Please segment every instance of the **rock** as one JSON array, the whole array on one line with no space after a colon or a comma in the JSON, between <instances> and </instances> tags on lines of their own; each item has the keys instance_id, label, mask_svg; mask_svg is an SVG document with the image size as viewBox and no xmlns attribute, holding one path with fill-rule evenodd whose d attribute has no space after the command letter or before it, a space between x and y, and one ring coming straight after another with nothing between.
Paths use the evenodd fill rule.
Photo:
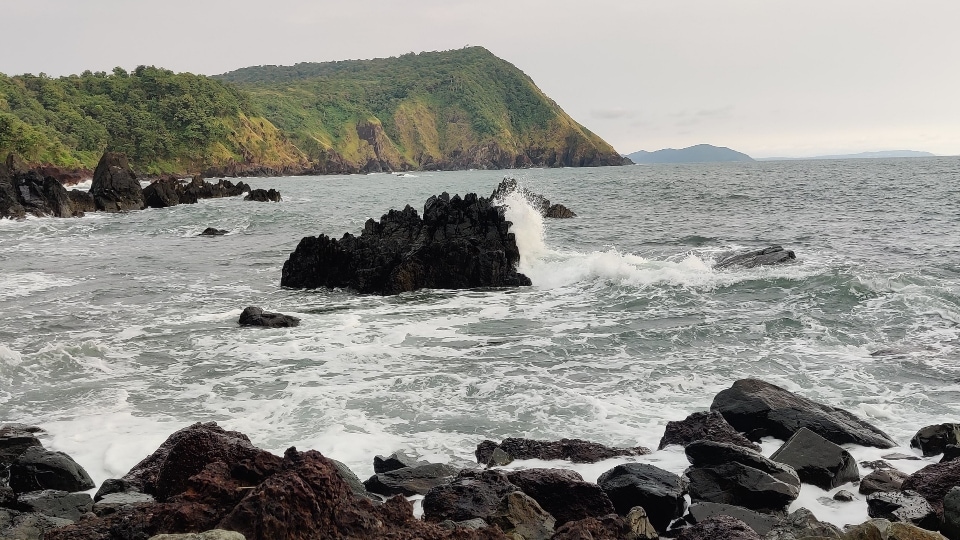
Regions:
<instances>
[{"instance_id":1,"label":"rock","mask_svg":"<svg viewBox=\"0 0 960 540\"><path fill-rule=\"evenodd\" d=\"M629 463L614 467L600 476L597 483L612 502L618 514L626 515L635 507L641 507L646 511L653 526L658 531L665 531L670 522L683 514L685 504L683 487L679 476L649 464L637 463Z\"/></svg>"},{"instance_id":2,"label":"rock","mask_svg":"<svg viewBox=\"0 0 960 540\"><path fill-rule=\"evenodd\" d=\"M837 445L850 443L881 448L890 448L896 445L892 439L877 428L846 411L817 403L769 383L756 379L744 379L734 382L732 387L716 394L710 410L718 412L736 429L744 433L753 441L766 435L786 440L803 426Z\"/></svg>"},{"instance_id":3,"label":"rock","mask_svg":"<svg viewBox=\"0 0 960 540\"><path fill-rule=\"evenodd\" d=\"M725 504L704 502L696 502L689 507L689 513L685 519L691 524L695 524L717 516L727 516L735 518L745 523L759 535L765 535L781 523L780 519L774 515L757 512L743 507Z\"/></svg>"},{"instance_id":4,"label":"rock","mask_svg":"<svg viewBox=\"0 0 960 540\"><path fill-rule=\"evenodd\" d=\"M369 493L360 479L347 465L337 460L331 459L330 461L334 464L341 477L355 495L379 502L380 498Z\"/></svg>"},{"instance_id":5,"label":"rock","mask_svg":"<svg viewBox=\"0 0 960 540\"><path fill-rule=\"evenodd\" d=\"M412 467L408 467L384 473L376 474L363 483L369 492L388 496L397 494L407 496L418 495L425 495L434 487L451 482L453 477L459 472L457 468L444 464L434 463Z\"/></svg>"},{"instance_id":6,"label":"rock","mask_svg":"<svg viewBox=\"0 0 960 540\"><path fill-rule=\"evenodd\" d=\"M862 461L858 464L862 467L876 470L895 469L891 464L886 461L882 460L875 460L873 461Z\"/></svg>"},{"instance_id":7,"label":"rock","mask_svg":"<svg viewBox=\"0 0 960 540\"><path fill-rule=\"evenodd\" d=\"M738 432L717 412L711 411L707 412L697 412L690 415L682 421L672 421L668 422L663 436L660 441L658 449L662 449L669 445L679 445L684 447L697 440L707 440L738 445L758 452L762 450L758 444L754 443Z\"/></svg>"},{"instance_id":8,"label":"rock","mask_svg":"<svg viewBox=\"0 0 960 540\"><path fill-rule=\"evenodd\" d=\"M880 456L885 460L905 460L916 461L921 459L914 455L905 454L901 453L890 453Z\"/></svg>"},{"instance_id":9,"label":"rock","mask_svg":"<svg viewBox=\"0 0 960 540\"><path fill-rule=\"evenodd\" d=\"M503 205L507 197L514 193L518 193L533 207L544 217L551 218L563 219L576 217L576 214L561 204L551 204L549 200L542 196L524 188L519 185L516 179L505 177L498 185L492 194L490 200L499 205Z\"/></svg>"},{"instance_id":10,"label":"rock","mask_svg":"<svg viewBox=\"0 0 960 540\"><path fill-rule=\"evenodd\" d=\"M510 482L517 486L525 493L537 501L541 507L555 517L558 526L571 521L575 521L588 517L599 517L615 513L615 508L605 493L595 484L585 482L580 475L572 471L556 469L527 469L510 472L507 476Z\"/></svg>"},{"instance_id":11,"label":"rock","mask_svg":"<svg viewBox=\"0 0 960 540\"><path fill-rule=\"evenodd\" d=\"M591 517L569 522L558 528L552 540L637 540L649 538L657 538L656 534L649 536L649 532L642 529L643 523L636 523L615 514L611 514L600 517Z\"/></svg>"},{"instance_id":12,"label":"rock","mask_svg":"<svg viewBox=\"0 0 960 540\"><path fill-rule=\"evenodd\" d=\"M31 446L9 466L9 486L17 493L23 493L46 490L57 490L69 492L85 491L96 486L86 471L69 456L61 452L55 452L47 450L40 446Z\"/></svg>"},{"instance_id":13,"label":"rock","mask_svg":"<svg viewBox=\"0 0 960 540\"><path fill-rule=\"evenodd\" d=\"M519 491L515 491L505 495L500 502L496 510L487 520L491 524L497 526L507 535L519 535L526 540L548 540L554 535L555 518L542 509L538 503L529 496Z\"/></svg>"},{"instance_id":14,"label":"rock","mask_svg":"<svg viewBox=\"0 0 960 540\"><path fill-rule=\"evenodd\" d=\"M625 520L634 536L637 540L654 540L659 537L658 532L653 526L645 509L641 507L634 507L627 515Z\"/></svg>"},{"instance_id":15,"label":"rock","mask_svg":"<svg viewBox=\"0 0 960 540\"><path fill-rule=\"evenodd\" d=\"M106 479L101 485L94 497L95 502L99 501L107 495L117 493L139 493L140 486L121 479Z\"/></svg>"},{"instance_id":16,"label":"rock","mask_svg":"<svg viewBox=\"0 0 960 540\"><path fill-rule=\"evenodd\" d=\"M33 446L42 447L42 444L36 436L34 431L29 431L27 426L16 424L8 424L0 427L0 470L4 469L24 453L28 448Z\"/></svg>"},{"instance_id":17,"label":"rock","mask_svg":"<svg viewBox=\"0 0 960 540\"><path fill-rule=\"evenodd\" d=\"M214 529L214 530L198 533L172 534L163 534L152 536L147 540L246 540L245 536L239 533L232 531L228 531L221 529Z\"/></svg>"},{"instance_id":18,"label":"rock","mask_svg":"<svg viewBox=\"0 0 960 540\"><path fill-rule=\"evenodd\" d=\"M943 501L943 520L941 528L941 532L948 538L952 540L960 539L960 486L955 486L948 491Z\"/></svg>"},{"instance_id":19,"label":"rock","mask_svg":"<svg viewBox=\"0 0 960 540\"><path fill-rule=\"evenodd\" d=\"M173 176L156 180L143 189L143 193L144 203L146 207L155 208L163 208L175 206L181 204L180 197L185 188L179 180Z\"/></svg>"},{"instance_id":20,"label":"rock","mask_svg":"<svg viewBox=\"0 0 960 540\"><path fill-rule=\"evenodd\" d=\"M407 467L417 466L427 464L426 462L420 461L408 455L402 451L397 451L386 457L376 455L373 461L374 472L379 474Z\"/></svg>"},{"instance_id":21,"label":"rock","mask_svg":"<svg viewBox=\"0 0 960 540\"><path fill-rule=\"evenodd\" d=\"M11 508L15 507L16 499L16 495L14 491L8 486L4 485L0 482L0 507Z\"/></svg>"},{"instance_id":22,"label":"rock","mask_svg":"<svg viewBox=\"0 0 960 540\"><path fill-rule=\"evenodd\" d=\"M935 532L928 531L906 523L893 523L885 519L873 519L867 522L848 528L841 537L844 540L944 540L943 536Z\"/></svg>"},{"instance_id":23,"label":"rock","mask_svg":"<svg viewBox=\"0 0 960 540\"><path fill-rule=\"evenodd\" d=\"M17 190L14 183L13 176L16 174L14 162L19 158L14 154L8 154L4 163L0 163L0 218L21 219L25 218L26 214L17 194Z\"/></svg>"},{"instance_id":24,"label":"rock","mask_svg":"<svg viewBox=\"0 0 960 540\"><path fill-rule=\"evenodd\" d=\"M556 219L568 219L577 217L576 213L561 204L552 204L544 214L544 217Z\"/></svg>"},{"instance_id":25,"label":"rock","mask_svg":"<svg viewBox=\"0 0 960 540\"><path fill-rule=\"evenodd\" d=\"M212 227L208 227L198 235L201 236L220 236L228 234L229 231L222 229L217 229Z\"/></svg>"},{"instance_id":26,"label":"rock","mask_svg":"<svg viewBox=\"0 0 960 540\"><path fill-rule=\"evenodd\" d=\"M948 445L955 445L960 444L960 423L944 423L942 424L928 426L920 429L910 441L910 447L919 449L925 458L943 453Z\"/></svg>"},{"instance_id":27,"label":"rock","mask_svg":"<svg viewBox=\"0 0 960 540\"><path fill-rule=\"evenodd\" d=\"M917 471L904 480L901 489L916 491L927 500L936 511L938 515L942 515L944 497L951 488L960 485L960 461L949 461L951 462L931 464Z\"/></svg>"},{"instance_id":28,"label":"rock","mask_svg":"<svg viewBox=\"0 0 960 540\"><path fill-rule=\"evenodd\" d=\"M132 170L126 156L120 153L106 152L101 158L95 170L90 191L93 197L97 210L111 212L138 210L145 208L143 192L136 175Z\"/></svg>"},{"instance_id":29,"label":"rock","mask_svg":"<svg viewBox=\"0 0 960 540\"><path fill-rule=\"evenodd\" d=\"M508 465L514 461L513 457L508 454L497 446L493 451L486 465L488 467L500 467Z\"/></svg>"},{"instance_id":30,"label":"rock","mask_svg":"<svg viewBox=\"0 0 960 540\"><path fill-rule=\"evenodd\" d=\"M764 540L790 540L813 539L839 539L843 531L831 524L819 521L807 508L800 508L779 521L773 529L764 535Z\"/></svg>"},{"instance_id":31,"label":"rock","mask_svg":"<svg viewBox=\"0 0 960 540\"><path fill-rule=\"evenodd\" d=\"M770 459L790 466L796 471L801 481L814 485L828 491L838 486L861 479L855 459L848 451L805 428L801 428L769 458Z\"/></svg>"},{"instance_id":32,"label":"rock","mask_svg":"<svg viewBox=\"0 0 960 540\"><path fill-rule=\"evenodd\" d=\"M101 516L111 514L124 507L132 505L155 503L154 497L147 494L135 492L125 492L123 493L111 493L103 496L93 504L92 510L94 514Z\"/></svg>"},{"instance_id":33,"label":"rock","mask_svg":"<svg viewBox=\"0 0 960 540\"><path fill-rule=\"evenodd\" d=\"M482 471L462 470L452 482L434 487L427 492L422 504L424 520L436 522L449 521L459 522L477 518L485 519L495 512L504 496L512 492L519 491L518 487L508 481L506 474L498 471Z\"/></svg>"},{"instance_id":34,"label":"rock","mask_svg":"<svg viewBox=\"0 0 960 540\"><path fill-rule=\"evenodd\" d=\"M946 462L955 460L960 458L960 445L947 445L944 450L943 456L940 462Z\"/></svg>"},{"instance_id":35,"label":"rock","mask_svg":"<svg viewBox=\"0 0 960 540\"><path fill-rule=\"evenodd\" d=\"M394 294L426 288L456 289L531 285L530 279L515 270L519 260L519 250L502 208L491 206L488 200L469 193L463 200L458 196L450 197L445 193L438 197L432 197L425 203L423 219L409 205L402 211L392 210L381 218L380 223L368 220L360 237L346 234L338 241L325 236L303 238L296 249L283 266L281 286L297 288L349 288L361 293Z\"/></svg>"},{"instance_id":36,"label":"rock","mask_svg":"<svg viewBox=\"0 0 960 540\"><path fill-rule=\"evenodd\" d=\"M7 540L42 540L50 538L49 533L60 527L69 525L72 521L47 516L37 513L24 513L9 509L0 508L0 538Z\"/></svg>"},{"instance_id":37,"label":"rock","mask_svg":"<svg viewBox=\"0 0 960 540\"><path fill-rule=\"evenodd\" d=\"M856 499L854 494L846 490L839 490L833 495L833 500L841 502L851 502Z\"/></svg>"},{"instance_id":38,"label":"rock","mask_svg":"<svg viewBox=\"0 0 960 540\"><path fill-rule=\"evenodd\" d=\"M272 328L289 327L295 327L299 325L301 319L291 316L277 313L265 312L260 307L250 306L243 310L238 321L241 326L259 326Z\"/></svg>"},{"instance_id":39,"label":"rock","mask_svg":"<svg viewBox=\"0 0 960 540\"><path fill-rule=\"evenodd\" d=\"M97 210L93 196L88 192L74 189L67 192L71 207L73 216L78 217L82 216L88 212L94 212Z\"/></svg>"},{"instance_id":40,"label":"rock","mask_svg":"<svg viewBox=\"0 0 960 540\"><path fill-rule=\"evenodd\" d=\"M268 202L278 202L282 201L280 193L276 190L272 188L268 190L260 189L252 189L244 199L245 201Z\"/></svg>"},{"instance_id":41,"label":"rock","mask_svg":"<svg viewBox=\"0 0 960 540\"><path fill-rule=\"evenodd\" d=\"M893 468L875 470L864 477L859 486L859 493L866 495L881 492L893 492L901 490L903 482L910 476Z\"/></svg>"},{"instance_id":42,"label":"rock","mask_svg":"<svg viewBox=\"0 0 960 540\"><path fill-rule=\"evenodd\" d=\"M77 521L85 514L92 511L93 501L89 494L83 493L69 493L65 491L48 490L20 494L16 501L22 511L41 513L50 517L65 519L71 521Z\"/></svg>"},{"instance_id":43,"label":"rock","mask_svg":"<svg viewBox=\"0 0 960 540\"><path fill-rule=\"evenodd\" d=\"M692 500L736 505L759 511L776 511L784 508L799 496L800 482L796 473L791 467L770 460L757 453L735 445L705 441L698 441L687 446L685 452L692 465L684 474L689 481L688 490Z\"/></svg>"},{"instance_id":44,"label":"rock","mask_svg":"<svg viewBox=\"0 0 960 540\"><path fill-rule=\"evenodd\" d=\"M677 540L761 540L760 536L744 522L731 516L719 515L705 520L681 531Z\"/></svg>"},{"instance_id":45,"label":"rock","mask_svg":"<svg viewBox=\"0 0 960 540\"><path fill-rule=\"evenodd\" d=\"M505 453L510 459L498 455L498 461L524 460L529 459L552 460L567 460L576 463L593 463L614 457L644 455L650 453L649 449L643 447L627 448L614 448L591 442L577 439L562 439L558 441L544 441L520 438L506 438L499 445L491 446L492 441L485 441L480 444L475 452L480 464L489 464L494 452L498 449Z\"/></svg>"},{"instance_id":46,"label":"rock","mask_svg":"<svg viewBox=\"0 0 960 540\"><path fill-rule=\"evenodd\" d=\"M940 525L940 519L932 506L918 492L907 490L897 492L879 492L867 496L868 514L871 518L879 518L886 519L892 522L900 522L909 523L930 530L938 530Z\"/></svg>"},{"instance_id":47,"label":"rock","mask_svg":"<svg viewBox=\"0 0 960 540\"><path fill-rule=\"evenodd\" d=\"M453 530L461 529L474 530L481 529L490 526L485 520L478 518L457 522L450 520L446 520L437 524L444 529Z\"/></svg>"},{"instance_id":48,"label":"rock","mask_svg":"<svg viewBox=\"0 0 960 540\"><path fill-rule=\"evenodd\" d=\"M758 250L745 251L722 257L719 261L714 264L714 269L722 269L736 266L746 268L753 268L759 266L763 266L780 264L796 260L795 253L791 250L785 250L780 246L773 246Z\"/></svg>"}]
</instances>

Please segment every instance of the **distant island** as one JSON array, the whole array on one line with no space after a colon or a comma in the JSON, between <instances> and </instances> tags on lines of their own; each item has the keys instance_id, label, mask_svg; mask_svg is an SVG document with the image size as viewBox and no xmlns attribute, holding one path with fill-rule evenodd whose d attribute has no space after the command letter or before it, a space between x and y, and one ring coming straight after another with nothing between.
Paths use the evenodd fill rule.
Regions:
<instances>
[{"instance_id":1,"label":"distant island","mask_svg":"<svg viewBox=\"0 0 960 540\"><path fill-rule=\"evenodd\" d=\"M937 157L929 152L909 150L893 150L891 151L882 151L864 152L851 154L826 155L807 157L776 157L758 158L759 161L805 160L833 160L858 159L906 158L921 157Z\"/></svg>"},{"instance_id":2,"label":"distant island","mask_svg":"<svg viewBox=\"0 0 960 540\"><path fill-rule=\"evenodd\" d=\"M651 152L641 150L627 155L636 164L690 163L731 162L751 162L756 161L748 155L725 147L719 147L706 144L700 144L682 149L663 149Z\"/></svg>"}]
</instances>

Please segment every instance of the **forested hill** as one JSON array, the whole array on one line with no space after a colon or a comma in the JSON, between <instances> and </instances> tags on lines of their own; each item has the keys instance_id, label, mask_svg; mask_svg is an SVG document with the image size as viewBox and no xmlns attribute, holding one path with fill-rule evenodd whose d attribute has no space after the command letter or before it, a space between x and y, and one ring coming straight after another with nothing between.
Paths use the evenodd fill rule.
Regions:
<instances>
[{"instance_id":1,"label":"forested hill","mask_svg":"<svg viewBox=\"0 0 960 540\"><path fill-rule=\"evenodd\" d=\"M288 135L320 167L354 166L364 170L499 168L531 166L582 166L623 164L623 160L610 145L572 119L519 69L479 46L452 51L413 53L394 58L245 68L216 77L220 80L235 83L251 93L251 98L268 119Z\"/></svg>"}]
</instances>

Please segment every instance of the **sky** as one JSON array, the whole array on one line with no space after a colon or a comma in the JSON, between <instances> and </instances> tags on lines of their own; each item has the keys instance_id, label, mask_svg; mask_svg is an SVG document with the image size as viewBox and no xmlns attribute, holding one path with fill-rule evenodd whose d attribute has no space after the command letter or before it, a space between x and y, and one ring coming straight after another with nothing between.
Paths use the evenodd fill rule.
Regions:
<instances>
[{"instance_id":1,"label":"sky","mask_svg":"<svg viewBox=\"0 0 960 540\"><path fill-rule=\"evenodd\" d=\"M730 147L757 157L792 157L902 149L929 151L939 155L960 155L960 3L955 0L520 0L268 0L0 0L5 25L0 35L0 72L10 75L42 72L52 76L146 65L210 75L248 66L385 57L481 45L524 71L572 117L612 144L620 153L683 147L704 143Z\"/></svg>"}]
</instances>

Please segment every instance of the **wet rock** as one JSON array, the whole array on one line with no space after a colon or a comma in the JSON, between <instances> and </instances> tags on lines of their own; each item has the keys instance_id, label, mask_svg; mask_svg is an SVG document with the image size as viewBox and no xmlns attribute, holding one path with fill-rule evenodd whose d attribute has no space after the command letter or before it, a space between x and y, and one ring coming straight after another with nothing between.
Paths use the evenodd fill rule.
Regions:
<instances>
[{"instance_id":1,"label":"wet rock","mask_svg":"<svg viewBox=\"0 0 960 540\"><path fill-rule=\"evenodd\" d=\"M831 539L839 539L843 531L831 524L819 521L807 508L801 508L779 520L774 528L764 535L764 540L772 540Z\"/></svg>"},{"instance_id":2,"label":"wet rock","mask_svg":"<svg viewBox=\"0 0 960 540\"><path fill-rule=\"evenodd\" d=\"M555 517L558 526L571 521L575 521L588 517L599 517L615 513L615 508L605 493L595 484L585 482L577 472L557 469L528 469L510 472L507 476L510 482L517 486L525 493L537 501L541 507Z\"/></svg>"},{"instance_id":3,"label":"wet rock","mask_svg":"<svg viewBox=\"0 0 960 540\"><path fill-rule=\"evenodd\" d=\"M860 467L877 470L894 469L896 468L886 461L882 460L875 460L873 461L862 461L859 463Z\"/></svg>"},{"instance_id":4,"label":"wet rock","mask_svg":"<svg viewBox=\"0 0 960 540\"><path fill-rule=\"evenodd\" d=\"M241 326L258 326L271 328L290 327L294 327L299 326L300 320L299 318L278 313L266 312L259 307L249 306L243 310L238 321Z\"/></svg>"},{"instance_id":5,"label":"wet rock","mask_svg":"<svg viewBox=\"0 0 960 540\"><path fill-rule=\"evenodd\" d=\"M704 502L696 502L689 507L689 513L684 519L691 524L695 524L717 516L727 516L735 518L745 523L759 535L765 535L781 523L781 519L774 515L758 512L739 506L725 504Z\"/></svg>"},{"instance_id":6,"label":"wet rock","mask_svg":"<svg viewBox=\"0 0 960 540\"><path fill-rule=\"evenodd\" d=\"M34 431L30 431L28 426L24 426L20 424L8 424L0 427L0 470L5 468L19 457L29 448L33 446L42 447L41 443L37 437Z\"/></svg>"},{"instance_id":7,"label":"wet rock","mask_svg":"<svg viewBox=\"0 0 960 540\"><path fill-rule=\"evenodd\" d=\"M489 464L494 452L498 449L506 454L509 459L499 456L498 461L505 461L533 459L548 460L567 460L576 463L593 463L614 457L644 455L650 453L649 449L643 447L627 448L614 448L591 442L577 439L562 439L558 441L546 441L518 438L506 438L498 445L491 445L492 441L484 441L480 444L475 452L480 464Z\"/></svg>"},{"instance_id":8,"label":"wet rock","mask_svg":"<svg viewBox=\"0 0 960 540\"><path fill-rule=\"evenodd\" d=\"M341 477L355 495L377 501L380 501L380 498L369 493L360 479L347 465L337 460L329 460L334 464Z\"/></svg>"},{"instance_id":9,"label":"wet rock","mask_svg":"<svg viewBox=\"0 0 960 540\"><path fill-rule=\"evenodd\" d=\"M217 229L212 227L208 227L198 235L201 236L220 236L228 234L229 231L222 229Z\"/></svg>"},{"instance_id":10,"label":"wet rock","mask_svg":"<svg viewBox=\"0 0 960 540\"><path fill-rule=\"evenodd\" d=\"M892 439L877 428L846 411L817 403L772 384L756 379L743 379L735 382L732 387L716 394L710 410L718 412L736 429L744 433L753 441L765 436L773 436L784 440L788 439L803 426L837 445L850 443L881 448L890 448L896 445Z\"/></svg>"},{"instance_id":11,"label":"wet rock","mask_svg":"<svg viewBox=\"0 0 960 540\"><path fill-rule=\"evenodd\" d=\"M715 269L721 269L733 267L753 268L759 266L765 266L785 263L796 260L795 253L791 250L785 250L780 246L773 246L758 250L745 251L722 257L714 266Z\"/></svg>"},{"instance_id":12,"label":"wet rock","mask_svg":"<svg viewBox=\"0 0 960 540\"><path fill-rule=\"evenodd\" d=\"M859 486L859 493L866 495L881 492L893 492L901 490L903 482L910 476L893 468L875 470L864 477Z\"/></svg>"},{"instance_id":13,"label":"wet rock","mask_svg":"<svg viewBox=\"0 0 960 540\"><path fill-rule=\"evenodd\" d=\"M425 495L434 487L449 483L460 470L449 465L436 463L404 468L374 475L363 484L369 492L387 496L394 495L402 495L406 496L419 495Z\"/></svg>"},{"instance_id":14,"label":"wet rock","mask_svg":"<svg viewBox=\"0 0 960 540\"><path fill-rule=\"evenodd\" d=\"M576 213L561 204L552 204L544 214L544 217L555 219L568 219L577 217Z\"/></svg>"},{"instance_id":15,"label":"wet rock","mask_svg":"<svg viewBox=\"0 0 960 540\"><path fill-rule=\"evenodd\" d=\"M148 540L246 540L245 536L237 532L220 529L214 529L214 530L198 533L172 534L163 534L150 537Z\"/></svg>"},{"instance_id":16,"label":"wet rock","mask_svg":"<svg viewBox=\"0 0 960 540\"><path fill-rule=\"evenodd\" d=\"M116 493L139 492L140 486L121 479L106 479L100 486L94 497L95 502L99 501L107 495Z\"/></svg>"},{"instance_id":17,"label":"wet rock","mask_svg":"<svg viewBox=\"0 0 960 540\"><path fill-rule=\"evenodd\" d=\"M248 195L244 197L244 201L267 202L278 202L282 201L280 193L276 190L272 188L268 190L260 189L254 189L250 191Z\"/></svg>"},{"instance_id":18,"label":"wet rock","mask_svg":"<svg viewBox=\"0 0 960 540\"><path fill-rule=\"evenodd\" d=\"M760 536L744 522L731 516L719 515L705 520L681 531L677 540L761 540Z\"/></svg>"},{"instance_id":19,"label":"wet rock","mask_svg":"<svg viewBox=\"0 0 960 540\"><path fill-rule=\"evenodd\" d=\"M20 494L17 499L17 503L20 510L39 513L52 517L75 521L79 520L82 516L91 511L93 506L93 501L89 494L83 493L70 493L65 491L49 490Z\"/></svg>"},{"instance_id":20,"label":"wet rock","mask_svg":"<svg viewBox=\"0 0 960 540\"><path fill-rule=\"evenodd\" d=\"M504 496L520 489L507 479L506 474L498 471L482 471L462 470L453 481L430 489L423 500L424 519L428 521L440 522L448 520L458 522L478 518L487 518L495 512Z\"/></svg>"},{"instance_id":21,"label":"wet rock","mask_svg":"<svg viewBox=\"0 0 960 540\"><path fill-rule=\"evenodd\" d=\"M938 530L940 525L940 519L932 506L918 492L906 490L898 492L879 492L867 496L868 514L871 518L879 518L886 519L892 522L900 522L909 523L930 530Z\"/></svg>"},{"instance_id":22,"label":"wet rock","mask_svg":"<svg viewBox=\"0 0 960 540\"><path fill-rule=\"evenodd\" d=\"M154 497L147 494L135 492L107 493L95 502L94 501L92 509L93 513L99 516L111 514L117 511L121 508L132 505L155 503Z\"/></svg>"},{"instance_id":23,"label":"wet rock","mask_svg":"<svg viewBox=\"0 0 960 540\"><path fill-rule=\"evenodd\" d=\"M4 163L0 163L0 218L19 219L25 218L26 214L24 208L20 202L12 175L16 174L14 162L18 157L13 154L9 154L6 158Z\"/></svg>"},{"instance_id":24,"label":"wet rock","mask_svg":"<svg viewBox=\"0 0 960 540\"><path fill-rule=\"evenodd\" d=\"M143 192L136 175L132 170L126 156L119 153L108 152L103 154L94 172L90 192L93 197L96 208L100 211L113 212L135 210L139 210L145 207Z\"/></svg>"},{"instance_id":25,"label":"wet rock","mask_svg":"<svg viewBox=\"0 0 960 540\"><path fill-rule=\"evenodd\" d=\"M432 197L425 203L423 219L409 205L402 211L392 210L377 222L368 220L360 237L346 234L338 241L325 236L303 238L283 266L281 286L297 288L349 288L359 292L387 295L427 288L456 289L531 285L530 279L515 270L519 260L519 250L502 208L491 206L488 200L469 193L464 199L444 193L438 197Z\"/></svg>"},{"instance_id":26,"label":"wet rock","mask_svg":"<svg viewBox=\"0 0 960 540\"><path fill-rule=\"evenodd\" d=\"M487 520L491 524L497 526L507 535L519 535L526 540L549 540L554 534L555 518L548 513L531 497L519 491L515 491L505 495L501 500L496 510Z\"/></svg>"},{"instance_id":27,"label":"wet rock","mask_svg":"<svg viewBox=\"0 0 960 540\"><path fill-rule=\"evenodd\" d=\"M10 509L0 508L0 538L7 540L42 540L50 538L49 533L60 527L69 525L71 521L59 518L50 517L39 513L28 513L20 512Z\"/></svg>"},{"instance_id":28,"label":"wet rock","mask_svg":"<svg viewBox=\"0 0 960 540\"><path fill-rule=\"evenodd\" d=\"M738 432L717 412L710 411L706 412L697 412L690 415L682 421L672 421L668 422L663 436L660 441L658 449L662 449L669 445L678 445L684 447L697 440L707 440L738 445L758 452L762 449L758 444L754 443Z\"/></svg>"},{"instance_id":29,"label":"wet rock","mask_svg":"<svg viewBox=\"0 0 960 540\"><path fill-rule=\"evenodd\" d=\"M446 520L437 524L442 528L452 530L462 529L471 530L477 530L490 526L485 520L478 518L456 522L451 520Z\"/></svg>"},{"instance_id":30,"label":"wet rock","mask_svg":"<svg viewBox=\"0 0 960 540\"><path fill-rule=\"evenodd\" d=\"M493 450L489 460L485 463L487 467L500 467L508 465L514 461L514 458L498 447Z\"/></svg>"},{"instance_id":31,"label":"wet rock","mask_svg":"<svg viewBox=\"0 0 960 540\"><path fill-rule=\"evenodd\" d=\"M96 486L87 472L69 456L61 452L55 452L47 450L40 446L31 446L9 466L9 486L17 493L23 493L46 490L57 490L69 492L85 491Z\"/></svg>"},{"instance_id":32,"label":"wet rock","mask_svg":"<svg viewBox=\"0 0 960 540\"><path fill-rule=\"evenodd\" d=\"M856 461L848 451L805 428L801 428L772 455L770 459L790 466L796 471L801 481L814 485L828 491L843 484L859 480L860 476Z\"/></svg>"},{"instance_id":33,"label":"wet rock","mask_svg":"<svg viewBox=\"0 0 960 540\"><path fill-rule=\"evenodd\" d=\"M576 214L561 204L553 204L547 199L541 195L535 193L520 186L516 179L505 177L499 184L491 195L491 200L496 204L502 204L505 199L510 195L514 193L518 193L545 218L564 219L576 217Z\"/></svg>"},{"instance_id":34,"label":"wet rock","mask_svg":"<svg viewBox=\"0 0 960 540\"><path fill-rule=\"evenodd\" d=\"M651 537L648 530L643 528L643 522L632 522L628 519L615 514L600 517L591 517L569 522L559 527L552 540L636 540L652 538L657 538L656 533Z\"/></svg>"},{"instance_id":35,"label":"wet rock","mask_svg":"<svg viewBox=\"0 0 960 540\"><path fill-rule=\"evenodd\" d=\"M759 511L772 511L784 509L799 495L800 481L795 471L789 466L772 461L755 452L736 445L706 441L698 441L687 446L685 452L692 466L684 472L689 482L688 491L692 500L736 505Z\"/></svg>"},{"instance_id":36,"label":"wet rock","mask_svg":"<svg viewBox=\"0 0 960 540\"><path fill-rule=\"evenodd\" d=\"M885 519L873 519L864 523L848 528L841 537L844 540L944 540L943 536L935 532L930 531L905 523L893 523Z\"/></svg>"},{"instance_id":37,"label":"wet rock","mask_svg":"<svg viewBox=\"0 0 960 540\"><path fill-rule=\"evenodd\" d=\"M946 462L955 460L960 458L960 445L947 445L944 450L943 456L940 462Z\"/></svg>"},{"instance_id":38,"label":"wet rock","mask_svg":"<svg viewBox=\"0 0 960 540\"><path fill-rule=\"evenodd\" d=\"M956 423L945 423L941 424L928 426L920 429L910 441L910 447L919 449L925 458L943 453L948 445L955 445L960 444L960 424Z\"/></svg>"},{"instance_id":39,"label":"wet rock","mask_svg":"<svg viewBox=\"0 0 960 540\"><path fill-rule=\"evenodd\" d=\"M180 196L184 189L180 180L174 177L167 177L152 182L147 187L143 188L144 203L146 207L155 208L163 208L175 206L181 204Z\"/></svg>"},{"instance_id":40,"label":"wet rock","mask_svg":"<svg viewBox=\"0 0 960 540\"><path fill-rule=\"evenodd\" d=\"M417 466L427 464L426 462L420 461L408 455L402 451L397 451L385 457L379 455L375 456L373 461L374 473L384 473L403 468Z\"/></svg>"},{"instance_id":41,"label":"wet rock","mask_svg":"<svg viewBox=\"0 0 960 540\"><path fill-rule=\"evenodd\" d=\"M95 212L97 209L93 196L88 192L74 189L67 192L67 194L71 207L73 216L78 217L82 216L89 212Z\"/></svg>"},{"instance_id":42,"label":"wet rock","mask_svg":"<svg viewBox=\"0 0 960 540\"><path fill-rule=\"evenodd\" d=\"M880 456L885 460L903 460L916 461L921 459L914 455L905 454L901 453L890 453Z\"/></svg>"},{"instance_id":43,"label":"wet rock","mask_svg":"<svg viewBox=\"0 0 960 540\"><path fill-rule=\"evenodd\" d=\"M960 539L960 486L955 486L949 490L944 498L943 505L943 522L941 528L941 532L948 538L952 540Z\"/></svg>"},{"instance_id":44,"label":"wet rock","mask_svg":"<svg viewBox=\"0 0 960 540\"><path fill-rule=\"evenodd\" d=\"M903 483L901 487L904 490L912 490L917 492L927 500L936 511L938 515L942 515L944 497L951 488L960 485L960 461L949 461L951 462L931 464L910 475Z\"/></svg>"},{"instance_id":45,"label":"wet rock","mask_svg":"<svg viewBox=\"0 0 960 540\"><path fill-rule=\"evenodd\" d=\"M635 507L641 507L646 510L653 526L659 531L664 531L671 521L681 516L685 507L684 493L679 476L649 464L637 463L630 463L617 466L602 474L596 482L612 502L618 514L626 515Z\"/></svg>"},{"instance_id":46,"label":"wet rock","mask_svg":"<svg viewBox=\"0 0 960 540\"><path fill-rule=\"evenodd\" d=\"M833 500L840 502L852 502L856 498L853 493L846 490L840 490L833 495Z\"/></svg>"},{"instance_id":47,"label":"wet rock","mask_svg":"<svg viewBox=\"0 0 960 540\"><path fill-rule=\"evenodd\" d=\"M0 483L0 507L12 508L15 507L16 499L16 495L14 491L9 487Z\"/></svg>"},{"instance_id":48,"label":"wet rock","mask_svg":"<svg viewBox=\"0 0 960 540\"><path fill-rule=\"evenodd\" d=\"M217 184L212 184L204 180L202 176L195 176L191 180L183 189L180 195L180 203L195 203L201 199L232 197L238 196L251 191L250 186L242 181L235 185L230 181L223 179L218 180Z\"/></svg>"}]
</instances>

